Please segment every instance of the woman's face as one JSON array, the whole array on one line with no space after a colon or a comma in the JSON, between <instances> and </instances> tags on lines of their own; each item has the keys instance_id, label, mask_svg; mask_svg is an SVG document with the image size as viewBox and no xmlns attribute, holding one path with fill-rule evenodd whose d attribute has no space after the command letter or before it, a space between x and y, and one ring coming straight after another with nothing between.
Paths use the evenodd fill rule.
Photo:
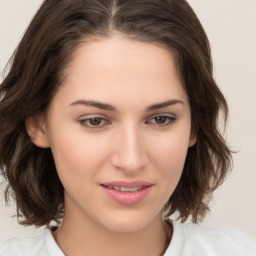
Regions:
<instances>
[{"instance_id":1,"label":"woman's face","mask_svg":"<svg viewBox=\"0 0 256 256\"><path fill-rule=\"evenodd\" d=\"M53 154L59 176L65 190L65 214L64 221L71 219L77 221L76 225L82 225L88 223L113 231L126 232L138 231L161 219L161 209L175 190L181 175L188 147L194 144L195 140L191 135L191 123L189 102L176 71L173 55L163 47L150 43L137 42L115 37L82 44L75 52L71 62L66 71L66 79L54 97L42 126L43 131L34 142L40 146L50 146Z\"/></svg>"}]
</instances>

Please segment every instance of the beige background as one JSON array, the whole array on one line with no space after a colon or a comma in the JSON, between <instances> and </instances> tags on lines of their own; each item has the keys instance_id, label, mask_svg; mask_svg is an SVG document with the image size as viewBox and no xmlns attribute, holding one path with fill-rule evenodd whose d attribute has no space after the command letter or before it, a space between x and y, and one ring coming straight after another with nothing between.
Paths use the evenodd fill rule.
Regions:
<instances>
[{"instance_id":1,"label":"beige background","mask_svg":"<svg viewBox=\"0 0 256 256\"><path fill-rule=\"evenodd\" d=\"M205 28L211 42L215 69L215 77L220 87L227 98L230 106L230 118L227 133L227 137L234 150L239 151L234 157L234 169L230 177L215 194L215 198L212 202L212 212L203 223L207 226L221 225L232 226L250 232L256 236L256 165L254 161L256 157L255 151L256 137L256 117L255 113L256 107L255 97L256 93L256 18L256 0L189 0ZM42 0L0 0L0 70L1 72L19 41L24 31ZM0 241L13 236L30 236L40 233L42 229L37 231L33 228L24 228L18 225L14 218L9 217L15 213L14 207L5 207L1 193L0 202Z\"/></svg>"}]
</instances>

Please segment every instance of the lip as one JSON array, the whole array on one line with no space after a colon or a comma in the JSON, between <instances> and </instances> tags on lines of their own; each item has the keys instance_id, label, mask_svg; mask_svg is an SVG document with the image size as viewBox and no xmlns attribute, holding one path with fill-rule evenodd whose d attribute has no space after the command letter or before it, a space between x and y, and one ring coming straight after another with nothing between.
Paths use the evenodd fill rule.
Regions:
<instances>
[{"instance_id":1,"label":"lip","mask_svg":"<svg viewBox=\"0 0 256 256\"><path fill-rule=\"evenodd\" d=\"M154 184L149 182L138 180L136 181L129 182L125 181L114 181L103 183L101 183L101 185L106 186L117 186L121 187L132 188L140 186L150 186Z\"/></svg>"},{"instance_id":2,"label":"lip","mask_svg":"<svg viewBox=\"0 0 256 256\"><path fill-rule=\"evenodd\" d=\"M113 182L100 183L101 186L106 195L119 204L128 206L129 205L135 205L144 200L150 192L154 184L149 182L141 181L125 182L127 181L111 181ZM106 187L108 186L115 186L129 188L133 188L141 186L145 186L146 187L142 189L137 191L131 192L125 192Z\"/></svg>"}]
</instances>

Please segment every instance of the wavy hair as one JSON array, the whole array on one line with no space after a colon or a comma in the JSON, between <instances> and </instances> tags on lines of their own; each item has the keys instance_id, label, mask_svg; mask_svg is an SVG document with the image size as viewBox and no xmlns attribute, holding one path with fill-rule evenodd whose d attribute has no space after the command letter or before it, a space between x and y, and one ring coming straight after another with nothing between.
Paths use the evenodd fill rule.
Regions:
<instances>
[{"instance_id":1,"label":"wavy hair","mask_svg":"<svg viewBox=\"0 0 256 256\"><path fill-rule=\"evenodd\" d=\"M0 165L1 173L6 180L5 195L6 203L12 197L16 200L18 220L22 225L49 226L51 221L61 222L64 212L64 189L58 177L52 154L50 149L38 148L32 142L26 131L25 121L29 118L46 112L52 98L64 79L64 70L72 58L72 54L79 44L92 38L102 38L111 37L115 32L120 33L127 39L159 44L171 51L175 54L178 70L190 102L191 112L192 128L197 137L197 143L188 150L182 175L175 190L164 207L164 216L168 217L174 213L178 213L178 217L184 223L190 216L193 222L198 222L202 220L209 209L208 205L213 192L223 181L230 169L231 163L231 153L223 137L219 127L220 119L220 113L224 124L227 120L228 110L227 104L213 77L212 57L207 36L198 18L188 3L184 0L45 0L32 20L10 61L10 69L0 86Z\"/></svg>"}]
</instances>

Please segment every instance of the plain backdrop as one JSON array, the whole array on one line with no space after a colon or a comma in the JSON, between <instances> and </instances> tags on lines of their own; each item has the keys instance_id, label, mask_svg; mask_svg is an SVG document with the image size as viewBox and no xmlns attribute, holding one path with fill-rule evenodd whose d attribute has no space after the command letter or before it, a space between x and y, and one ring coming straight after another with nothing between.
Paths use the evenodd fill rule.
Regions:
<instances>
[{"instance_id":1,"label":"plain backdrop","mask_svg":"<svg viewBox=\"0 0 256 256\"><path fill-rule=\"evenodd\" d=\"M207 33L211 43L213 56L215 79L226 97L230 107L230 117L226 136L233 150L239 151L234 156L234 168L232 173L221 187L217 190L211 203L212 212L202 223L209 226L221 225L235 227L251 233L256 236L256 167L255 162L256 156L255 152L256 136L256 117L255 113L256 107L256 46L256 0L189 0L190 4L194 9L202 23ZM42 2L42 0L0 0L0 73L4 68L7 62L17 45L29 22ZM10 218L15 212L15 206L6 207L3 200L3 193L0 193L0 241L13 236L33 236L44 230L19 226L15 218Z\"/></svg>"}]
</instances>

